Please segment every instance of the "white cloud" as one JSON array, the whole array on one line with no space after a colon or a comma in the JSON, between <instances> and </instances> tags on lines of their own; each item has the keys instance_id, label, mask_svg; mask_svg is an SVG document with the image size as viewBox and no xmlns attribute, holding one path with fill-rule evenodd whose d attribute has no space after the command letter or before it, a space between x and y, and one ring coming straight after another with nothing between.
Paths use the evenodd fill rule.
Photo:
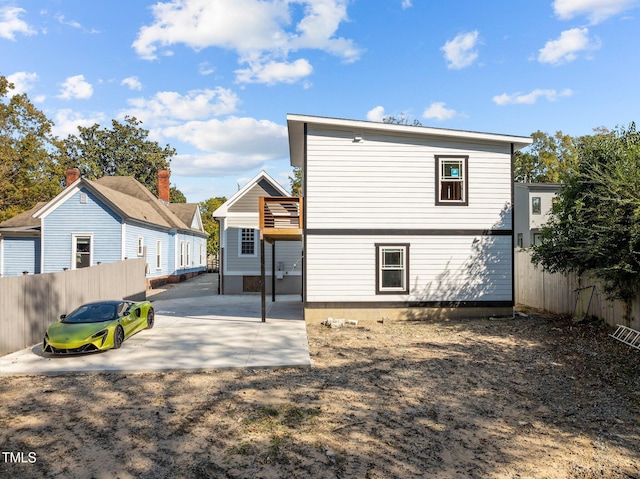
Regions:
<instances>
[{"instance_id":1,"label":"white cloud","mask_svg":"<svg viewBox=\"0 0 640 479\"><path fill-rule=\"evenodd\" d=\"M194 120L207 118L213 115L222 115L232 113L236 111L239 100L236 94L230 90L219 87L214 89L193 90L184 95L176 92L168 91L157 92L151 99L141 98L135 98L127 101L133 107L121 113L124 115L133 116L152 126L161 126L175 123L175 120L184 121Z\"/></svg>"},{"instance_id":2,"label":"white cloud","mask_svg":"<svg viewBox=\"0 0 640 479\"><path fill-rule=\"evenodd\" d=\"M57 13L54 17L59 23L65 25L70 26L73 28L81 29L82 25L78 22L73 20L66 20L64 16L60 13Z\"/></svg>"},{"instance_id":3,"label":"white cloud","mask_svg":"<svg viewBox=\"0 0 640 479\"><path fill-rule=\"evenodd\" d=\"M476 48L479 38L479 33L477 30L472 32L458 34L454 39L447 41L441 49L444 53L448 69L461 69L469 66L477 59L478 55Z\"/></svg>"},{"instance_id":4,"label":"white cloud","mask_svg":"<svg viewBox=\"0 0 640 479\"><path fill-rule=\"evenodd\" d=\"M402 0L402 8L405 9L412 7L412 0Z\"/></svg>"},{"instance_id":5,"label":"white cloud","mask_svg":"<svg viewBox=\"0 0 640 479\"><path fill-rule=\"evenodd\" d=\"M58 98L69 100L70 99L89 99L93 94L93 88L90 83L86 82L83 75L77 75L75 76L69 77L63 82L61 92Z\"/></svg>"},{"instance_id":6,"label":"white cloud","mask_svg":"<svg viewBox=\"0 0 640 479\"><path fill-rule=\"evenodd\" d=\"M366 117L368 121L382 122L385 116L385 110L383 106L376 106L368 112L367 113Z\"/></svg>"},{"instance_id":7,"label":"white cloud","mask_svg":"<svg viewBox=\"0 0 640 479\"><path fill-rule=\"evenodd\" d=\"M451 109L447 109L444 102L433 102L430 106L425 109L422 116L426 119L434 119L438 121L443 121L448 120L454 118L457 114L456 110Z\"/></svg>"},{"instance_id":8,"label":"white cloud","mask_svg":"<svg viewBox=\"0 0 640 479\"><path fill-rule=\"evenodd\" d=\"M358 60L361 50L351 40L335 36L341 23L347 21L347 0L175 0L171 2L158 3L152 7L154 22L141 28L132 46L142 58L153 59L173 45L184 44L196 50L211 47L218 47L236 51L241 64L249 64L249 70L237 70L242 81L259 81L261 76L246 72L263 72L274 66L297 66L285 70L293 76L282 76L282 68L279 74L264 74L265 81L295 81L301 78L301 67L306 60L288 61L289 53L304 49L316 49L332 53L347 62ZM304 8L302 18L294 23L294 8L301 4Z\"/></svg>"},{"instance_id":9,"label":"white cloud","mask_svg":"<svg viewBox=\"0 0 640 479\"><path fill-rule=\"evenodd\" d=\"M566 20L583 15L587 17L592 24L596 24L618 14L635 6L638 0L554 0L553 7L556 15L562 20Z\"/></svg>"},{"instance_id":10,"label":"white cloud","mask_svg":"<svg viewBox=\"0 0 640 479\"><path fill-rule=\"evenodd\" d=\"M305 59L299 59L292 63L271 61L266 63L258 62L252 65L247 69L236 70L237 80L242 83L263 83L269 85L273 85L277 83L294 83L303 78L308 76L312 73L313 69L310 63Z\"/></svg>"},{"instance_id":11,"label":"white cloud","mask_svg":"<svg viewBox=\"0 0 640 479\"><path fill-rule=\"evenodd\" d=\"M209 75L215 72L215 68L211 67L209 63L205 61L206 62L201 62L199 65L199 73L204 76Z\"/></svg>"},{"instance_id":12,"label":"white cloud","mask_svg":"<svg viewBox=\"0 0 640 479\"><path fill-rule=\"evenodd\" d=\"M570 97L574 92L570 89L565 89L559 92L554 89L536 89L531 92L526 94L519 93L509 94L505 93L501 95L494 96L493 100L497 105L520 104L535 104L539 98L544 98L548 101L552 102L564 97Z\"/></svg>"},{"instance_id":13,"label":"white cloud","mask_svg":"<svg viewBox=\"0 0 640 479\"><path fill-rule=\"evenodd\" d=\"M130 77L125 78L121 81L121 85L127 86L132 90L142 90L142 84L136 76L132 76Z\"/></svg>"},{"instance_id":14,"label":"white cloud","mask_svg":"<svg viewBox=\"0 0 640 479\"><path fill-rule=\"evenodd\" d=\"M580 52L598 49L600 46L597 41L591 41L589 37L589 30L586 28L575 28L569 30L563 31L558 39L548 41L543 48L539 50L538 61L542 63L549 63L553 65L557 65L573 61L575 60Z\"/></svg>"},{"instance_id":15,"label":"white cloud","mask_svg":"<svg viewBox=\"0 0 640 479\"><path fill-rule=\"evenodd\" d=\"M26 93L33 88L33 83L38 79L38 75L33 72L16 72L6 77L8 81L14 85L14 89L9 92L11 96Z\"/></svg>"},{"instance_id":16,"label":"white cloud","mask_svg":"<svg viewBox=\"0 0 640 479\"><path fill-rule=\"evenodd\" d=\"M100 113L96 113L88 117L83 116L82 114L69 109L61 109L56 114L54 120L55 125L52 129L53 134L61 138L65 138L71 134L78 135L78 126L87 127L93 126L94 124L104 122L104 114Z\"/></svg>"},{"instance_id":17,"label":"white cloud","mask_svg":"<svg viewBox=\"0 0 640 479\"><path fill-rule=\"evenodd\" d=\"M178 155L172 162L172 172L185 176L215 176L223 173L238 172L248 169L261 167L267 162L288 157L288 135L286 127L267 120L258 120L251 118L231 117L225 120L192 121L179 126L169 127L162 130L162 138L172 138L192 145L204 153L200 154Z\"/></svg>"},{"instance_id":18,"label":"white cloud","mask_svg":"<svg viewBox=\"0 0 640 479\"><path fill-rule=\"evenodd\" d=\"M36 30L24 21L19 18L20 14L26 13L26 10L16 7L7 7L0 9L0 38L4 38L10 40L15 41L15 34L20 33L26 35L32 35L36 34Z\"/></svg>"}]
</instances>

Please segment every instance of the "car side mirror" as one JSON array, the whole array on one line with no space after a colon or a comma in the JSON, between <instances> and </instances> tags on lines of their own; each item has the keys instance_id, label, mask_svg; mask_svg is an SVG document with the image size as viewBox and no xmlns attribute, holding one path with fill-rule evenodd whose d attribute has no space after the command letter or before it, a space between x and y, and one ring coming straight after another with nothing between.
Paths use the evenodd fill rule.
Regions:
<instances>
[{"instance_id":1,"label":"car side mirror","mask_svg":"<svg viewBox=\"0 0 640 479\"><path fill-rule=\"evenodd\" d=\"M62 314L59 319L59 321L63 321L67 316L66 314Z\"/></svg>"}]
</instances>

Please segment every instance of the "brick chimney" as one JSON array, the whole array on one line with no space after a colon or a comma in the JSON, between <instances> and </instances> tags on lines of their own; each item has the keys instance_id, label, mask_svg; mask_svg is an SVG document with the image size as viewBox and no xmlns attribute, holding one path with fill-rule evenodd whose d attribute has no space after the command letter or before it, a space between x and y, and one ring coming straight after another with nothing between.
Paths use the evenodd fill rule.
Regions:
<instances>
[{"instance_id":1,"label":"brick chimney","mask_svg":"<svg viewBox=\"0 0 640 479\"><path fill-rule=\"evenodd\" d=\"M170 174L169 170L164 169L158 171L158 198L164 202L169 203L170 193Z\"/></svg>"},{"instance_id":2,"label":"brick chimney","mask_svg":"<svg viewBox=\"0 0 640 479\"><path fill-rule=\"evenodd\" d=\"M69 168L66 170L66 174L65 187L67 187L80 178L81 174L79 169L77 168Z\"/></svg>"}]
</instances>

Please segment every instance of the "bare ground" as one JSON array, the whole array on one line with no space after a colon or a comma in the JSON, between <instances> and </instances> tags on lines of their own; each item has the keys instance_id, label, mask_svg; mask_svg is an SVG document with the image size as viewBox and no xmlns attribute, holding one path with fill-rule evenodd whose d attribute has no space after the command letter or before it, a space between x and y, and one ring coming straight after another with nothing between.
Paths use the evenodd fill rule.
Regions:
<instances>
[{"instance_id":1,"label":"bare ground","mask_svg":"<svg viewBox=\"0 0 640 479\"><path fill-rule=\"evenodd\" d=\"M497 320L366 322L333 330L310 322L307 326L313 368L254 369L142 374L93 374L50 377L0 377L0 478L415 478L591 478L640 479L640 352L607 337L611 329L597 322L574 324L570 320L537 313L525 318Z\"/></svg>"}]
</instances>

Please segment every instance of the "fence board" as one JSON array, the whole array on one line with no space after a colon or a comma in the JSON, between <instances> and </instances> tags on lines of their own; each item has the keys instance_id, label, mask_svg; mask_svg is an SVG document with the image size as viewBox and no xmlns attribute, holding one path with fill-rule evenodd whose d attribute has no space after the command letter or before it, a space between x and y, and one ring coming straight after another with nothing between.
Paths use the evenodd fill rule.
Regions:
<instances>
[{"instance_id":1,"label":"fence board","mask_svg":"<svg viewBox=\"0 0 640 479\"><path fill-rule=\"evenodd\" d=\"M0 356L39 343L48 325L57 320L60 314L68 313L81 304L91 301L122 298L134 300L145 300L146 294L145 259L141 258L90 267L76 270L25 276L0 278Z\"/></svg>"},{"instance_id":2,"label":"fence board","mask_svg":"<svg viewBox=\"0 0 640 479\"><path fill-rule=\"evenodd\" d=\"M531 263L531 253L527 250L517 249L514 256L515 264L515 279L516 303L548 311L556 314L569 315L573 314L576 302L578 288L595 285L595 290L587 314L601 319L613 326L623 323L624 305L619 301L609 301L597 282L585 276L579 278L574 274L564 275L557 273L548 273ZM640 296L632 302L631 321L627 326L640 330Z\"/></svg>"}]
</instances>

